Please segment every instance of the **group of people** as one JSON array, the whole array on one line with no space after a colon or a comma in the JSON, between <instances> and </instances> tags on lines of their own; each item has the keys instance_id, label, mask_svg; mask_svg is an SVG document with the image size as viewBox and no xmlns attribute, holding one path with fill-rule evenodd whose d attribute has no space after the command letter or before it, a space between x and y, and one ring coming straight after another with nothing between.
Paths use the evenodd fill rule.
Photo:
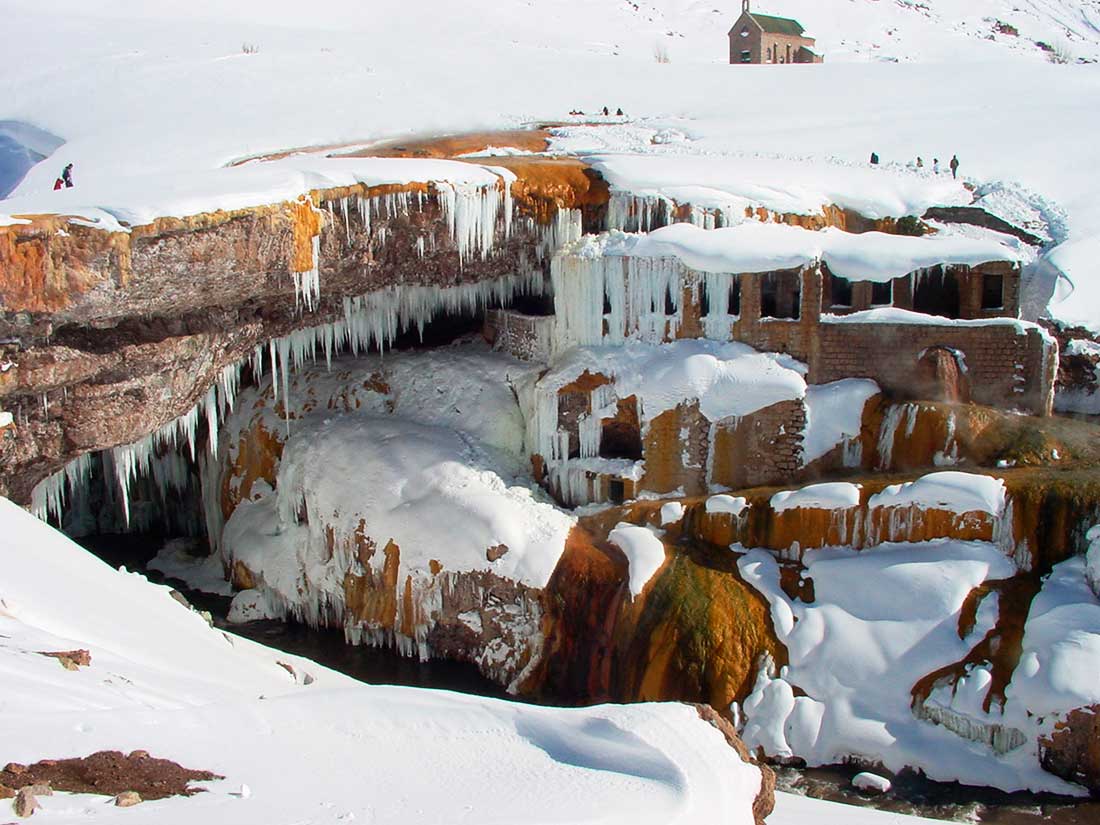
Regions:
<instances>
[{"instance_id":1,"label":"group of people","mask_svg":"<svg viewBox=\"0 0 1100 825\"><path fill-rule=\"evenodd\" d=\"M73 163L69 163L63 170L61 176L56 179L54 186L55 191L65 188L72 188L74 185L72 178Z\"/></svg>"},{"instance_id":2,"label":"group of people","mask_svg":"<svg viewBox=\"0 0 1100 825\"><path fill-rule=\"evenodd\" d=\"M954 155L948 165L953 177L957 180L957 175L960 164L958 157ZM936 157L933 161L932 168L934 174L940 174L942 170L940 160ZM922 169L926 167L922 157L917 156L915 164L910 164L910 168ZM870 159L870 165L878 165L880 162L879 154L872 152Z\"/></svg>"},{"instance_id":3,"label":"group of people","mask_svg":"<svg viewBox=\"0 0 1100 825\"><path fill-rule=\"evenodd\" d=\"M585 112L583 110L575 109L568 113L572 116L584 116ZM610 116L611 114L609 107L605 106L602 110L602 116ZM624 112L621 107L617 109L615 115L618 117L624 117Z\"/></svg>"}]
</instances>

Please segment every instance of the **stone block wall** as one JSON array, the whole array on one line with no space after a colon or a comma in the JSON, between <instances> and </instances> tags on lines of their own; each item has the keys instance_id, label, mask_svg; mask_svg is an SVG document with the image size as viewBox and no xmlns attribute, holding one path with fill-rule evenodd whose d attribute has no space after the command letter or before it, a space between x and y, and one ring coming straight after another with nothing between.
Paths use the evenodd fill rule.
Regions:
<instances>
[{"instance_id":1,"label":"stone block wall","mask_svg":"<svg viewBox=\"0 0 1100 825\"><path fill-rule=\"evenodd\" d=\"M953 325L822 323L818 328L815 347L809 360L811 383L826 383L850 377L871 378L896 398L920 398L922 388L916 380L919 362L926 351L939 347L957 351L961 356L973 401L995 407L1023 410L1041 415L1050 413L1057 362L1056 349L1037 329L1020 330L1009 324L971 327Z\"/></svg>"},{"instance_id":2,"label":"stone block wall","mask_svg":"<svg viewBox=\"0 0 1100 825\"><path fill-rule=\"evenodd\" d=\"M539 362L548 362L550 358L551 334L554 321L553 316L531 316L509 310L491 310L486 313L483 336L496 350L506 352L521 360Z\"/></svg>"},{"instance_id":3,"label":"stone block wall","mask_svg":"<svg viewBox=\"0 0 1100 825\"><path fill-rule=\"evenodd\" d=\"M736 421L720 422L715 429L711 475L711 483L735 489L785 483L801 475L803 459L803 434L806 423L805 405L800 401L788 401L773 405Z\"/></svg>"}]
</instances>

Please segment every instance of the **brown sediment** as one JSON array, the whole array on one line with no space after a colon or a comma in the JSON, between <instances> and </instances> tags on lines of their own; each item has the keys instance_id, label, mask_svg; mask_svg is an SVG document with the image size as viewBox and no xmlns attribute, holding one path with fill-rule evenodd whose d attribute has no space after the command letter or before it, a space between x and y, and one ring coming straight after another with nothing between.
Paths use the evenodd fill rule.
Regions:
<instances>
[{"instance_id":1,"label":"brown sediment","mask_svg":"<svg viewBox=\"0 0 1100 825\"><path fill-rule=\"evenodd\" d=\"M237 446L236 457L232 464L222 463L221 500L222 516L228 520L242 500L251 500L253 485L261 479L274 489L279 465L285 444L285 439L265 428L258 416L252 427L243 432Z\"/></svg>"},{"instance_id":2,"label":"brown sediment","mask_svg":"<svg viewBox=\"0 0 1100 825\"><path fill-rule=\"evenodd\" d=\"M991 683L983 704L983 710L988 714L996 703L1003 708L1006 699L1005 694L1022 654L1022 642L1031 603L1042 587L1042 578L1034 574L1020 574L1010 579L987 581L969 595L960 614L959 625L960 638L965 638L973 629L978 608L983 599L994 593L998 595L998 617L995 625L963 659L939 669L921 679L912 687L912 703L915 708L924 703L936 687L943 685L954 685L975 666L989 665L991 673Z\"/></svg>"},{"instance_id":3,"label":"brown sediment","mask_svg":"<svg viewBox=\"0 0 1100 825\"><path fill-rule=\"evenodd\" d=\"M219 780L225 778L208 771L186 769L174 762L153 757L143 751L135 751L127 756L117 751L101 751L86 757L54 760L48 759L26 766L9 764L7 769L0 771L0 785L15 789L46 783L55 791L96 794L114 796L127 791L138 792L143 800L165 799L174 796L191 796L203 790L190 787L190 783Z\"/></svg>"},{"instance_id":4,"label":"brown sediment","mask_svg":"<svg viewBox=\"0 0 1100 825\"><path fill-rule=\"evenodd\" d=\"M517 129L463 133L440 136L389 140L347 152L334 152L332 156L353 158L366 157L413 158L452 159L483 152L491 147L506 148L538 153L547 151L551 136L548 129ZM495 165L507 157L479 158L481 162Z\"/></svg>"}]
</instances>

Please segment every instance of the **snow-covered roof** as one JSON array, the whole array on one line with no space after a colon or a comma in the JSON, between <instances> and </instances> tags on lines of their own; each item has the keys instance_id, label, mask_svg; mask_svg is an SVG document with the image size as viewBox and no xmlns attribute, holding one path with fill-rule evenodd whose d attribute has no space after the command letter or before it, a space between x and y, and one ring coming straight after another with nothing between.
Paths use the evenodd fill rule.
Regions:
<instances>
[{"instance_id":1,"label":"snow-covered roof","mask_svg":"<svg viewBox=\"0 0 1100 825\"><path fill-rule=\"evenodd\" d=\"M702 272L745 274L800 268L823 261L834 275L854 281L886 282L920 270L940 265L974 266L997 261L1019 263L1021 255L996 239L979 239L943 234L921 237L899 236L876 232L857 234L831 229L817 232L787 225L747 222L736 226L707 231L690 224L674 224L647 234L609 233L598 238L585 238L564 249L562 253L589 257L610 256L662 258L675 257L689 268Z\"/></svg>"}]
</instances>

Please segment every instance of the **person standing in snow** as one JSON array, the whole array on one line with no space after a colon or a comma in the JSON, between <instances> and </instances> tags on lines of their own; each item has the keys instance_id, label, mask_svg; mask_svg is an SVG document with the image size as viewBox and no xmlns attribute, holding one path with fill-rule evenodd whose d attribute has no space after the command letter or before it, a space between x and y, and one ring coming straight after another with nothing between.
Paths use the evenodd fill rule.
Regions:
<instances>
[{"instance_id":1,"label":"person standing in snow","mask_svg":"<svg viewBox=\"0 0 1100 825\"><path fill-rule=\"evenodd\" d=\"M878 154L872 151L870 158L870 165L878 165L880 160Z\"/></svg>"},{"instance_id":2,"label":"person standing in snow","mask_svg":"<svg viewBox=\"0 0 1100 825\"><path fill-rule=\"evenodd\" d=\"M952 172L954 178L957 179L957 172L960 164L956 154L950 162L950 168Z\"/></svg>"},{"instance_id":3,"label":"person standing in snow","mask_svg":"<svg viewBox=\"0 0 1100 825\"><path fill-rule=\"evenodd\" d=\"M608 107L606 106L604 107L603 108L603 113L604 117L609 116L610 112Z\"/></svg>"},{"instance_id":4,"label":"person standing in snow","mask_svg":"<svg viewBox=\"0 0 1100 825\"><path fill-rule=\"evenodd\" d=\"M916 166L919 170L920 169L924 168L924 165L922 157L918 156L916 162Z\"/></svg>"},{"instance_id":5,"label":"person standing in snow","mask_svg":"<svg viewBox=\"0 0 1100 825\"><path fill-rule=\"evenodd\" d=\"M62 179L66 188L72 188L74 185L72 178L73 163L69 163L64 169L62 175Z\"/></svg>"},{"instance_id":6,"label":"person standing in snow","mask_svg":"<svg viewBox=\"0 0 1100 825\"><path fill-rule=\"evenodd\" d=\"M935 158L933 162L933 173L936 175L940 174L940 162L938 158Z\"/></svg>"},{"instance_id":7,"label":"person standing in snow","mask_svg":"<svg viewBox=\"0 0 1100 825\"><path fill-rule=\"evenodd\" d=\"M617 111L616 116L621 117L625 116L624 115L623 109L621 107L617 109Z\"/></svg>"}]
</instances>

